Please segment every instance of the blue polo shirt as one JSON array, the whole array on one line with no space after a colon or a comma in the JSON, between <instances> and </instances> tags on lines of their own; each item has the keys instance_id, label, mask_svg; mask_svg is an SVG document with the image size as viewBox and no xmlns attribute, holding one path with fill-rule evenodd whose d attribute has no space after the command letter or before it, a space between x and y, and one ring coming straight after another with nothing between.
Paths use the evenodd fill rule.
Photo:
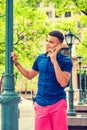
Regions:
<instances>
[{"instance_id":1,"label":"blue polo shirt","mask_svg":"<svg viewBox=\"0 0 87 130\"><path fill-rule=\"evenodd\" d=\"M50 57L48 57L47 58L46 53L42 54L40 54L36 59L34 62L33 67L32 65L32 69L33 69L39 72L38 81L38 88L36 97L36 101L39 105L44 106L50 105L53 104L62 99L66 99L66 94L64 90L64 87L61 87L61 86L58 82L55 75L54 67L50 59ZM72 67L72 62L70 58L60 52L59 52L57 56L57 60L60 67L62 71L66 71L71 73Z\"/></svg>"}]
</instances>

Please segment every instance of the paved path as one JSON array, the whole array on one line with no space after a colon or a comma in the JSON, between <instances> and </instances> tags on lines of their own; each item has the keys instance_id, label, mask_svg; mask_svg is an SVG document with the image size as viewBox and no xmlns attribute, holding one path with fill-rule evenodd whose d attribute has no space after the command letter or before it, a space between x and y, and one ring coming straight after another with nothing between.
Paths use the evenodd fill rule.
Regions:
<instances>
[{"instance_id":1,"label":"paved path","mask_svg":"<svg viewBox=\"0 0 87 130\"><path fill-rule=\"evenodd\" d=\"M18 121L19 125L19 129L17 130L34 130L34 111L33 106L34 108L32 101L30 100L22 99L22 100L19 104L19 108L20 112L19 123ZM1 104L0 106L0 130L1 130Z\"/></svg>"},{"instance_id":2,"label":"paved path","mask_svg":"<svg viewBox=\"0 0 87 130\"><path fill-rule=\"evenodd\" d=\"M19 105L20 112L19 125L19 130L34 130L34 109L33 102L31 100L27 100L23 99L21 103Z\"/></svg>"}]
</instances>

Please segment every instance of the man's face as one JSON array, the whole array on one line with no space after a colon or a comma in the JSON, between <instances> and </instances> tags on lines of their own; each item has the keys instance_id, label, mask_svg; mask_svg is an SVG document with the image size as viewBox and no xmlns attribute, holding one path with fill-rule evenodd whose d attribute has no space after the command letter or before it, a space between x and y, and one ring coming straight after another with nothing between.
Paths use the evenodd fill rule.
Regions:
<instances>
[{"instance_id":1,"label":"man's face","mask_svg":"<svg viewBox=\"0 0 87 130\"><path fill-rule=\"evenodd\" d=\"M60 43L57 37L52 36L48 35L46 47L46 51L49 52L50 49L54 49L59 43L60 45Z\"/></svg>"}]
</instances>

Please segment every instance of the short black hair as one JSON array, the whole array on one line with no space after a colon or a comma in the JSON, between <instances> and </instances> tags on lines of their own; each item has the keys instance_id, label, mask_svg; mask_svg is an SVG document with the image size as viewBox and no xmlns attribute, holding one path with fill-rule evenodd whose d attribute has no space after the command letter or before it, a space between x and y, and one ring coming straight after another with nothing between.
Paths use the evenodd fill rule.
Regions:
<instances>
[{"instance_id":1,"label":"short black hair","mask_svg":"<svg viewBox=\"0 0 87 130\"><path fill-rule=\"evenodd\" d=\"M63 33L59 32L61 31L53 30L55 31L52 31L48 34L51 36L57 37L60 41L62 43L64 39Z\"/></svg>"}]
</instances>

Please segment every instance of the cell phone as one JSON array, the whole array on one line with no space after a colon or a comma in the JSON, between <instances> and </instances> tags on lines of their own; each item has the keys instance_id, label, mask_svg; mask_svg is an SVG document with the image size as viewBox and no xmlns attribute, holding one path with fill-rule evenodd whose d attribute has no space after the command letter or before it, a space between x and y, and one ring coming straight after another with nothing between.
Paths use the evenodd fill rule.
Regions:
<instances>
[{"instance_id":1,"label":"cell phone","mask_svg":"<svg viewBox=\"0 0 87 130\"><path fill-rule=\"evenodd\" d=\"M58 50L58 52L61 48L60 44L59 44L53 48L53 50L54 52Z\"/></svg>"},{"instance_id":2,"label":"cell phone","mask_svg":"<svg viewBox=\"0 0 87 130\"><path fill-rule=\"evenodd\" d=\"M48 57L51 52L52 54L52 49L54 53L56 51L58 50L58 53L60 51L61 47L61 45L59 44L53 48L51 48L48 52Z\"/></svg>"}]
</instances>

